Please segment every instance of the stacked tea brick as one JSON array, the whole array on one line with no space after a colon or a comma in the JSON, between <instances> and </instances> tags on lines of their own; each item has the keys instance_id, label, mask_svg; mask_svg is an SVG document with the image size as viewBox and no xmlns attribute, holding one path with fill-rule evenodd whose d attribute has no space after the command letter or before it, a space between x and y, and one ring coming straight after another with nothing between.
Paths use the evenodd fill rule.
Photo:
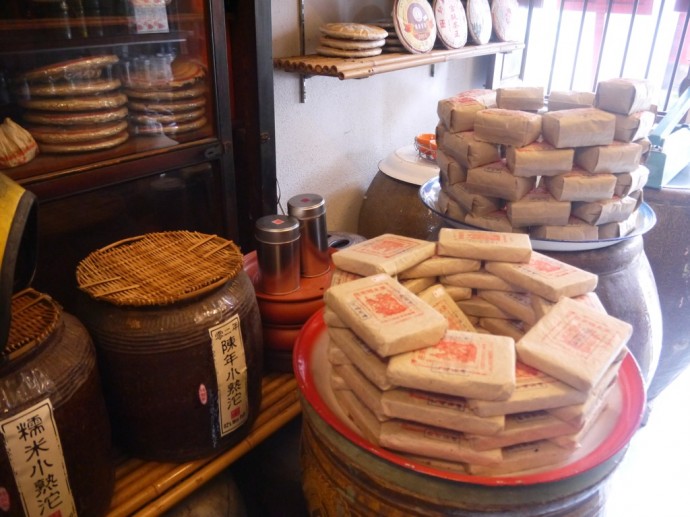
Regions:
<instances>
[{"instance_id":1,"label":"stacked tea brick","mask_svg":"<svg viewBox=\"0 0 690 517\"><path fill-rule=\"evenodd\" d=\"M584 92L551 92L546 109L542 87L500 88L496 90L470 90L439 102L437 110L440 119L436 129L440 183L439 209L451 218L469 225L496 231L528 233L534 238L576 241L623 237L634 230L643 190L649 175L642 158L649 146L647 137L654 123L653 88L646 80L613 79L598 83L596 94Z\"/></svg>"},{"instance_id":2,"label":"stacked tea brick","mask_svg":"<svg viewBox=\"0 0 690 517\"><path fill-rule=\"evenodd\" d=\"M528 235L443 228L436 243L386 233L332 254L335 270L332 284L326 292L324 318L329 334L328 354L331 384L336 401L357 431L372 443L436 468L480 475L504 475L528 469L545 468L567 460L596 423L616 385L616 379L632 329L630 325L607 314L593 292L598 277L533 251Z\"/></svg>"}]
</instances>

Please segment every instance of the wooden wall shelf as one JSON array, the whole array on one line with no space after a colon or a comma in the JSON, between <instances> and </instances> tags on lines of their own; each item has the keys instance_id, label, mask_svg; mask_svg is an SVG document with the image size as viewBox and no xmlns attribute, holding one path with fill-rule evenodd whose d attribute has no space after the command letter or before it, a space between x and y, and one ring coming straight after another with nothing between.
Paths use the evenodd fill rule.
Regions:
<instances>
[{"instance_id":1,"label":"wooden wall shelf","mask_svg":"<svg viewBox=\"0 0 690 517\"><path fill-rule=\"evenodd\" d=\"M147 461L135 458L122 457L115 461L115 486L108 517L143 516L157 516L170 509L262 442L298 415L301 411L298 388L294 375L271 373L263 377L261 410L248 436L234 447L219 454L198 460L179 464Z\"/></svg>"},{"instance_id":2,"label":"wooden wall shelf","mask_svg":"<svg viewBox=\"0 0 690 517\"><path fill-rule=\"evenodd\" d=\"M279 58L273 58L274 68L306 76L325 76L336 77L342 80L347 79L360 79L374 75L413 67L500 53L507 53L525 48L523 42L497 42L480 45L470 45L454 50L436 50L423 54L401 53L383 53L373 58L353 59L332 58L318 55L309 55Z\"/></svg>"}]
</instances>

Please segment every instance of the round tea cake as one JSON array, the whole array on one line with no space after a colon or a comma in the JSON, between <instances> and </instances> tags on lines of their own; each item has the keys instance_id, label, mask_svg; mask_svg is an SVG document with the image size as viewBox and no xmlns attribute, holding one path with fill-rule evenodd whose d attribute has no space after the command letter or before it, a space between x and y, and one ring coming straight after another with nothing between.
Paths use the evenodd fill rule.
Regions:
<instances>
[{"instance_id":1,"label":"round tea cake","mask_svg":"<svg viewBox=\"0 0 690 517\"><path fill-rule=\"evenodd\" d=\"M349 22L341 22L339 23L328 23L321 26L320 31L327 36L335 38L358 40L377 40L382 39L388 36L388 32L384 29L377 26L365 24Z\"/></svg>"}]
</instances>

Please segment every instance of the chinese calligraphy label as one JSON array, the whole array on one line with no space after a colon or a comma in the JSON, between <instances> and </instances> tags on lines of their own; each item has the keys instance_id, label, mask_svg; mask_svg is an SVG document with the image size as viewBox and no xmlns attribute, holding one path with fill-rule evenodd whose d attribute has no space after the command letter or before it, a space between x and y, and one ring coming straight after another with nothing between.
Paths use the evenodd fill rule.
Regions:
<instances>
[{"instance_id":1,"label":"chinese calligraphy label","mask_svg":"<svg viewBox=\"0 0 690 517\"><path fill-rule=\"evenodd\" d=\"M220 434L224 436L243 424L248 419L248 398L246 357L241 332L239 315L236 314L228 320L209 329L218 389L218 394Z\"/></svg>"},{"instance_id":2,"label":"chinese calligraphy label","mask_svg":"<svg viewBox=\"0 0 690 517\"><path fill-rule=\"evenodd\" d=\"M29 517L67 517L76 516L76 509L69 483L67 472L57 427L54 419L53 408L48 398L27 409L0 422L0 431L4 437L6 450L20 494L25 514Z\"/></svg>"}]
</instances>

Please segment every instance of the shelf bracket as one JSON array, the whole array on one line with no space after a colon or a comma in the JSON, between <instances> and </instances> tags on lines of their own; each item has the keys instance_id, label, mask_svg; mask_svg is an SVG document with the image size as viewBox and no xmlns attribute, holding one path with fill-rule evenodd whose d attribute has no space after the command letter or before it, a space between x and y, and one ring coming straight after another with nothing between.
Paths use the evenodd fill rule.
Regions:
<instances>
[{"instance_id":1,"label":"shelf bracket","mask_svg":"<svg viewBox=\"0 0 690 517\"><path fill-rule=\"evenodd\" d=\"M299 32L300 56L306 56L305 29L305 0L298 0ZM306 103L306 83L307 77L304 73L299 75L300 99L300 103Z\"/></svg>"}]
</instances>

